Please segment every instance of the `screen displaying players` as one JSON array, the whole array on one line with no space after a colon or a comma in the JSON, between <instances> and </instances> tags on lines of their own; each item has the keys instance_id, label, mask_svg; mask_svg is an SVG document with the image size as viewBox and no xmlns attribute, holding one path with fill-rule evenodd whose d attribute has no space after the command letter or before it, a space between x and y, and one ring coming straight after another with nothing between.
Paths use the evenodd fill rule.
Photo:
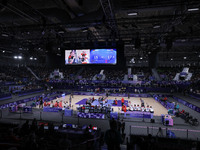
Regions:
<instances>
[{"instance_id":1,"label":"screen displaying players","mask_svg":"<svg viewBox=\"0 0 200 150\"><path fill-rule=\"evenodd\" d=\"M65 64L69 65L84 64L116 64L117 62L117 54L116 49L78 49L76 50L65 50Z\"/></svg>"},{"instance_id":2,"label":"screen displaying players","mask_svg":"<svg viewBox=\"0 0 200 150\"><path fill-rule=\"evenodd\" d=\"M89 64L90 62L90 50L88 49L84 49L80 50L65 50L65 64L73 64L71 65L76 64Z\"/></svg>"}]
</instances>

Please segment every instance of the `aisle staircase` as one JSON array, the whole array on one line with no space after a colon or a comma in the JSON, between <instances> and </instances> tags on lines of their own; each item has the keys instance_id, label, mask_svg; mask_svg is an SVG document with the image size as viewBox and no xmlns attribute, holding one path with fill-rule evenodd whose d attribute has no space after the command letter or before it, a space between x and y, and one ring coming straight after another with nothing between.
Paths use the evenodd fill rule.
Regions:
<instances>
[{"instance_id":1,"label":"aisle staircase","mask_svg":"<svg viewBox=\"0 0 200 150\"><path fill-rule=\"evenodd\" d=\"M123 78L124 81L128 81L128 75L126 73L124 76L124 80Z\"/></svg>"},{"instance_id":2,"label":"aisle staircase","mask_svg":"<svg viewBox=\"0 0 200 150\"><path fill-rule=\"evenodd\" d=\"M180 73L176 73L176 75L174 79L172 80L179 81L179 77Z\"/></svg>"},{"instance_id":3,"label":"aisle staircase","mask_svg":"<svg viewBox=\"0 0 200 150\"><path fill-rule=\"evenodd\" d=\"M159 75L156 69L157 68L152 68L152 73L156 80L159 81L161 80Z\"/></svg>"},{"instance_id":4,"label":"aisle staircase","mask_svg":"<svg viewBox=\"0 0 200 150\"><path fill-rule=\"evenodd\" d=\"M93 80L97 80L97 77L100 73L102 76L103 77L99 80L105 80L106 77L104 73L103 75L104 70L101 70L99 74L95 74L92 79Z\"/></svg>"},{"instance_id":5,"label":"aisle staircase","mask_svg":"<svg viewBox=\"0 0 200 150\"><path fill-rule=\"evenodd\" d=\"M33 76L38 80L41 80L32 70L30 67L26 67L28 71L30 71Z\"/></svg>"},{"instance_id":6,"label":"aisle staircase","mask_svg":"<svg viewBox=\"0 0 200 150\"><path fill-rule=\"evenodd\" d=\"M78 76L80 76L84 69L82 66L78 71L75 76L75 79L78 79Z\"/></svg>"},{"instance_id":7,"label":"aisle staircase","mask_svg":"<svg viewBox=\"0 0 200 150\"><path fill-rule=\"evenodd\" d=\"M185 80L187 81L191 80L192 74L193 73L189 73Z\"/></svg>"}]
</instances>

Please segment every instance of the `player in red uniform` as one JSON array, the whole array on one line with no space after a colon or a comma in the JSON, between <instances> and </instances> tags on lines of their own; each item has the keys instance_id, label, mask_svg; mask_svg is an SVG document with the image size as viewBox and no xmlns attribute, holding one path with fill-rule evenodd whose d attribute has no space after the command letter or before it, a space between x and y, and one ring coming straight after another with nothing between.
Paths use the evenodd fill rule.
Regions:
<instances>
[{"instance_id":1,"label":"player in red uniform","mask_svg":"<svg viewBox=\"0 0 200 150\"><path fill-rule=\"evenodd\" d=\"M62 99L59 103L59 107L62 108Z\"/></svg>"},{"instance_id":2,"label":"player in red uniform","mask_svg":"<svg viewBox=\"0 0 200 150\"><path fill-rule=\"evenodd\" d=\"M123 103L122 110L122 111L127 112L126 107L125 103L124 105Z\"/></svg>"},{"instance_id":3,"label":"player in red uniform","mask_svg":"<svg viewBox=\"0 0 200 150\"><path fill-rule=\"evenodd\" d=\"M124 98L121 99L122 107L124 103Z\"/></svg>"},{"instance_id":4,"label":"player in red uniform","mask_svg":"<svg viewBox=\"0 0 200 150\"><path fill-rule=\"evenodd\" d=\"M115 97L114 104L117 105L118 103L118 102L116 98Z\"/></svg>"},{"instance_id":5,"label":"player in red uniform","mask_svg":"<svg viewBox=\"0 0 200 150\"><path fill-rule=\"evenodd\" d=\"M54 105L54 107L58 107L58 102L56 101Z\"/></svg>"},{"instance_id":6,"label":"player in red uniform","mask_svg":"<svg viewBox=\"0 0 200 150\"><path fill-rule=\"evenodd\" d=\"M79 58L79 59L82 64L86 64L89 63L88 58L85 56L87 55L85 51L84 50L81 54L81 58Z\"/></svg>"}]
</instances>

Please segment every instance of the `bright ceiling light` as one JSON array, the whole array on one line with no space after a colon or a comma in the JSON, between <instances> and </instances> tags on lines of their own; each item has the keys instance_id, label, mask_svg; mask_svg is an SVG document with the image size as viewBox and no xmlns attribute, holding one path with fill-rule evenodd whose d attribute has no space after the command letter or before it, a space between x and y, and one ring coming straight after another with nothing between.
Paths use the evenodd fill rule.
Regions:
<instances>
[{"instance_id":1,"label":"bright ceiling light","mask_svg":"<svg viewBox=\"0 0 200 150\"><path fill-rule=\"evenodd\" d=\"M191 11L198 11L200 9L198 8L190 8L188 9L189 13Z\"/></svg>"},{"instance_id":2,"label":"bright ceiling light","mask_svg":"<svg viewBox=\"0 0 200 150\"><path fill-rule=\"evenodd\" d=\"M89 30L86 29L81 32L87 32Z\"/></svg>"},{"instance_id":3,"label":"bright ceiling light","mask_svg":"<svg viewBox=\"0 0 200 150\"><path fill-rule=\"evenodd\" d=\"M37 60L37 58L34 58L34 60Z\"/></svg>"},{"instance_id":4,"label":"bright ceiling light","mask_svg":"<svg viewBox=\"0 0 200 150\"><path fill-rule=\"evenodd\" d=\"M30 57L30 60L33 60L33 57Z\"/></svg>"},{"instance_id":5,"label":"bright ceiling light","mask_svg":"<svg viewBox=\"0 0 200 150\"><path fill-rule=\"evenodd\" d=\"M18 59L22 59L22 56L18 56Z\"/></svg>"},{"instance_id":6,"label":"bright ceiling light","mask_svg":"<svg viewBox=\"0 0 200 150\"><path fill-rule=\"evenodd\" d=\"M3 50L3 53L5 53L5 50Z\"/></svg>"},{"instance_id":7,"label":"bright ceiling light","mask_svg":"<svg viewBox=\"0 0 200 150\"><path fill-rule=\"evenodd\" d=\"M187 59L187 57L184 57L184 59Z\"/></svg>"},{"instance_id":8,"label":"bright ceiling light","mask_svg":"<svg viewBox=\"0 0 200 150\"><path fill-rule=\"evenodd\" d=\"M4 37L8 37L8 34L2 33L3 38Z\"/></svg>"},{"instance_id":9,"label":"bright ceiling light","mask_svg":"<svg viewBox=\"0 0 200 150\"><path fill-rule=\"evenodd\" d=\"M17 59L19 57L15 56L14 55L14 59Z\"/></svg>"},{"instance_id":10,"label":"bright ceiling light","mask_svg":"<svg viewBox=\"0 0 200 150\"><path fill-rule=\"evenodd\" d=\"M64 31L60 31L57 33L61 34L64 34Z\"/></svg>"},{"instance_id":11,"label":"bright ceiling light","mask_svg":"<svg viewBox=\"0 0 200 150\"><path fill-rule=\"evenodd\" d=\"M137 12L132 12L128 13L128 16L136 16L137 14Z\"/></svg>"},{"instance_id":12,"label":"bright ceiling light","mask_svg":"<svg viewBox=\"0 0 200 150\"><path fill-rule=\"evenodd\" d=\"M160 28L160 25L155 25L153 28L155 29Z\"/></svg>"},{"instance_id":13,"label":"bright ceiling light","mask_svg":"<svg viewBox=\"0 0 200 150\"><path fill-rule=\"evenodd\" d=\"M173 61L173 58L171 58L171 61Z\"/></svg>"}]
</instances>

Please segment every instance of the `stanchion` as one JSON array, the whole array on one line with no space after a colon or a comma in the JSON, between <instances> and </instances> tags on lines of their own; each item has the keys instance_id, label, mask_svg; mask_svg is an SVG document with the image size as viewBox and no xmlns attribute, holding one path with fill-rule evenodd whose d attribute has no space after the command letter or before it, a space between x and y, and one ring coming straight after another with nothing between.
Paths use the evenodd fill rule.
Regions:
<instances>
[{"instance_id":1,"label":"stanchion","mask_svg":"<svg viewBox=\"0 0 200 150\"><path fill-rule=\"evenodd\" d=\"M42 120L42 111L40 109L40 120Z\"/></svg>"},{"instance_id":2,"label":"stanchion","mask_svg":"<svg viewBox=\"0 0 200 150\"><path fill-rule=\"evenodd\" d=\"M2 117L2 110L0 110L0 120Z\"/></svg>"},{"instance_id":3,"label":"stanchion","mask_svg":"<svg viewBox=\"0 0 200 150\"><path fill-rule=\"evenodd\" d=\"M79 114L78 117L78 121L77 125L79 125Z\"/></svg>"},{"instance_id":4,"label":"stanchion","mask_svg":"<svg viewBox=\"0 0 200 150\"><path fill-rule=\"evenodd\" d=\"M20 110L20 121L21 119L21 108Z\"/></svg>"},{"instance_id":5,"label":"stanchion","mask_svg":"<svg viewBox=\"0 0 200 150\"><path fill-rule=\"evenodd\" d=\"M142 122L145 122L144 117L144 111L143 113L143 118Z\"/></svg>"},{"instance_id":6,"label":"stanchion","mask_svg":"<svg viewBox=\"0 0 200 150\"><path fill-rule=\"evenodd\" d=\"M64 113L62 110L62 118L61 123L63 123L63 119Z\"/></svg>"}]
</instances>

